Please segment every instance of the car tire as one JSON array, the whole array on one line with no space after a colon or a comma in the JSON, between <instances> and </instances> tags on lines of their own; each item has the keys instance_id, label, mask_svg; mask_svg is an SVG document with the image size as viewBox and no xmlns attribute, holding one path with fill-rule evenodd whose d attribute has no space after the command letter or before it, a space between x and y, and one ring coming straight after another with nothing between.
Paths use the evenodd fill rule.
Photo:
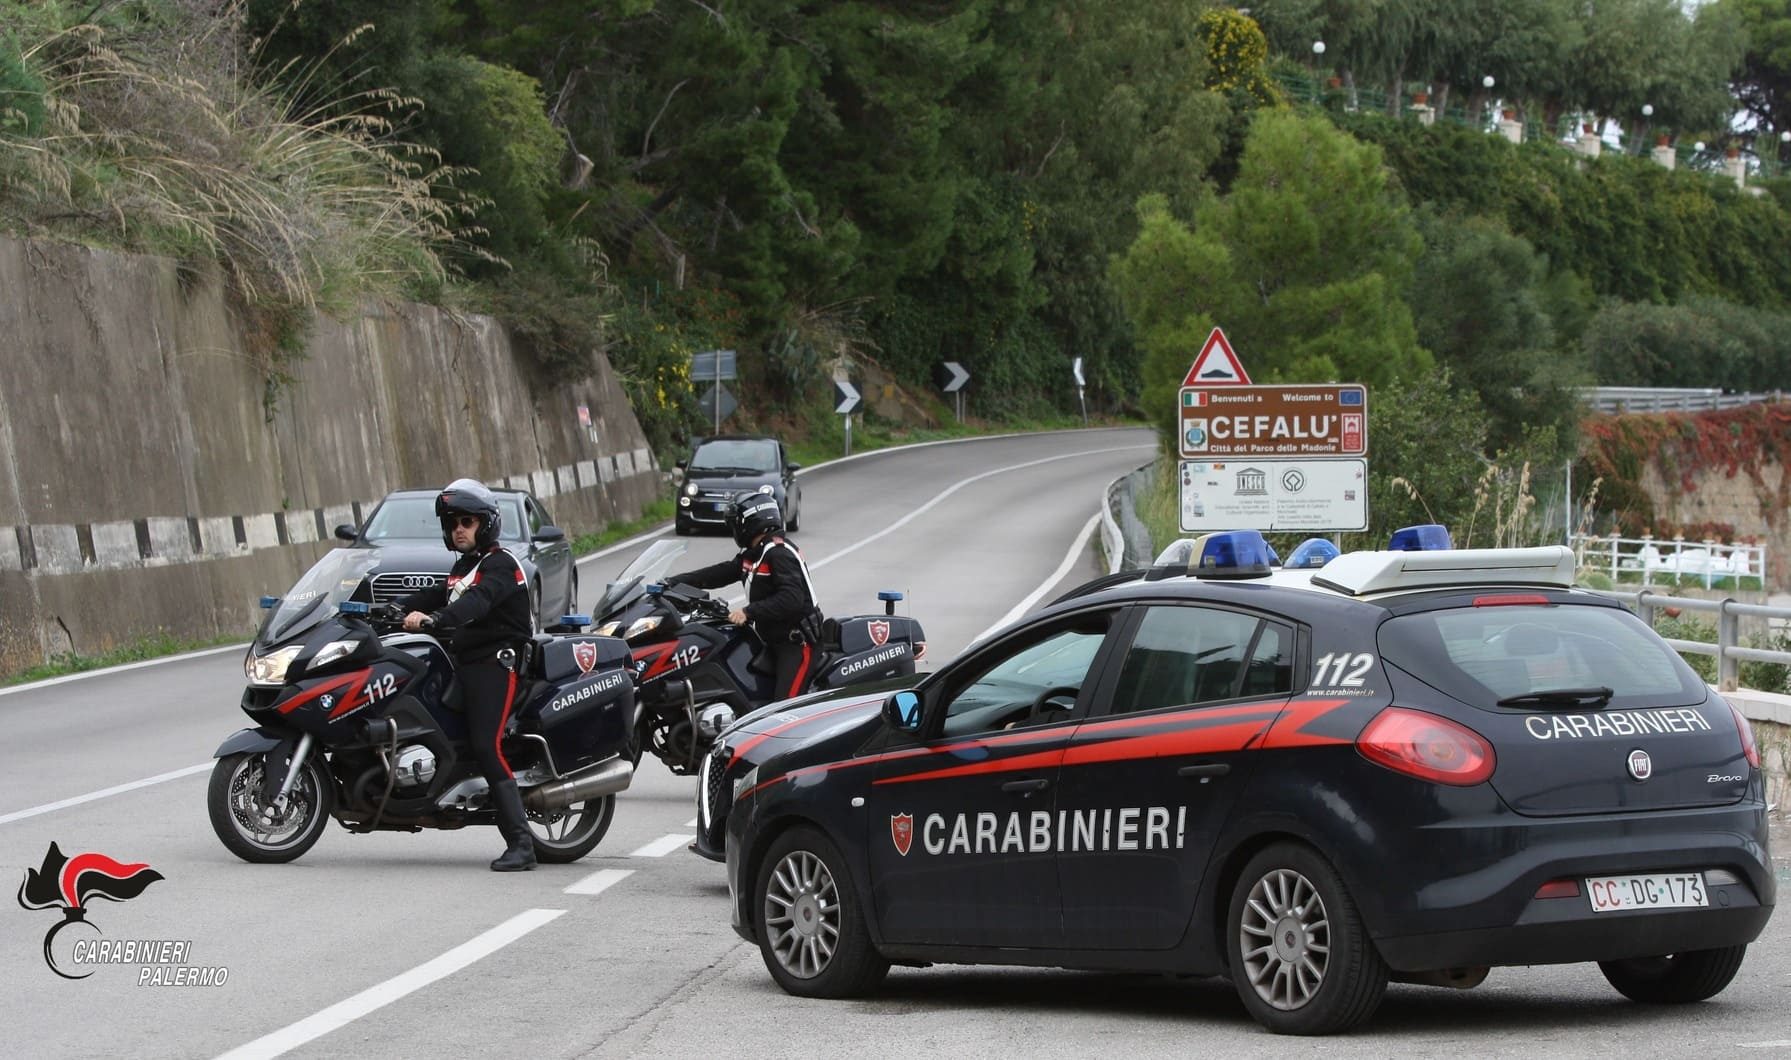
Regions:
<instances>
[{"instance_id":1,"label":"car tire","mask_svg":"<svg viewBox=\"0 0 1791 1060\"><path fill-rule=\"evenodd\" d=\"M800 504L799 501L792 507L790 518L786 521L786 529L791 532L797 532L800 528Z\"/></svg>"},{"instance_id":2,"label":"car tire","mask_svg":"<svg viewBox=\"0 0 1791 1060\"><path fill-rule=\"evenodd\" d=\"M675 520L674 526L675 534L683 536L688 536L693 532L691 526L686 522L679 520Z\"/></svg>"},{"instance_id":3,"label":"car tire","mask_svg":"<svg viewBox=\"0 0 1791 1060\"><path fill-rule=\"evenodd\" d=\"M1266 1029L1280 1034L1323 1035L1354 1028L1372 1016L1384 995L1390 972L1368 935L1358 909L1333 866L1310 847L1286 841L1267 848L1250 859L1234 887L1225 924L1225 947L1233 985L1246 1008Z\"/></svg>"},{"instance_id":4,"label":"car tire","mask_svg":"<svg viewBox=\"0 0 1791 1060\"><path fill-rule=\"evenodd\" d=\"M540 586L538 580L531 580L528 587L528 598L531 635L540 633L542 629L540 618Z\"/></svg>"},{"instance_id":5,"label":"car tire","mask_svg":"<svg viewBox=\"0 0 1791 1060\"><path fill-rule=\"evenodd\" d=\"M862 905L842 853L824 834L807 826L790 829L775 839L761 864L753 894L759 915L758 932L762 957L772 977L786 992L800 997L839 998L858 996L873 990L886 976L890 965L872 945Z\"/></svg>"},{"instance_id":6,"label":"car tire","mask_svg":"<svg viewBox=\"0 0 1791 1060\"><path fill-rule=\"evenodd\" d=\"M1734 978L1743 962L1748 947L1741 945L1665 956L1598 962L1600 969L1609 983L1624 996L1637 1002L1657 1004L1683 1004L1703 1001L1721 992Z\"/></svg>"}]
</instances>

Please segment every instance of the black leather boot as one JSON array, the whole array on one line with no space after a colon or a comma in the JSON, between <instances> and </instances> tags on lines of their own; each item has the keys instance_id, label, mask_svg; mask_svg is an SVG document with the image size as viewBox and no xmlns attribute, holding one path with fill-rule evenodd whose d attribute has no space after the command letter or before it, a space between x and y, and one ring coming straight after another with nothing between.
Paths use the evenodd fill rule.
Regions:
<instances>
[{"instance_id":1,"label":"black leather boot","mask_svg":"<svg viewBox=\"0 0 1791 1060\"><path fill-rule=\"evenodd\" d=\"M498 828L508 844L505 853L490 863L492 871L521 871L533 869L537 864L532 837L519 791L514 780L506 780L492 787L491 796L499 819Z\"/></svg>"}]
</instances>

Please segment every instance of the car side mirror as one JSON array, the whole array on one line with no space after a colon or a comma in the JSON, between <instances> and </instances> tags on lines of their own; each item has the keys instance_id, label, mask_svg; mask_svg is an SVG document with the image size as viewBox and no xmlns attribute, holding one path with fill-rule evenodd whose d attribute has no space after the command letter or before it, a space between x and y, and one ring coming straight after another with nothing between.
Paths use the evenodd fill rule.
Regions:
<instances>
[{"instance_id":1,"label":"car side mirror","mask_svg":"<svg viewBox=\"0 0 1791 1060\"><path fill-rule=\"evenodd\" d=\"M681 471L687 469L688 461L681 459L675 462L674 467Z\"/></svg>"},{"instance_id":2,"label":"car side mirror","mask_svg":"<svg viewBox=\"0 0 1791 1060\"><path fill-rule=\"evenodd\" d=\"M786 464L786 471L791 474L793 474L802 469L803 464L793 462Z\"/></svg>"},{"instance_id":3,"label":"car side mirror","mask_svg":"<svg viewBox=\"0 0 1791 1060\"><path fill-rule=\"evenodd\" d=\"M333 533L335 537L347 542L353 542L357 536L356 528L349 524L339 524L334 528Z\"/></svg>"},{"instance_id":4,"label":"car side mirror","mask_svg":"<svg viewBox=\"0 0 1791 1060\"><path fill-rule=\"evenodd\" d=\"M903 690L892 694L884 702L881 712L883 720L892 727L901 731L913 733L920 729L922 718L922 706L920 698L916 692Z\"/></svg>"},{"instance_id":5,"label":"car side mirror","mask_svg":"<svg viewBox=\"0 0 1791 1060\"><path fill-rule=\"evenodd\" d=\"M537 543L551 543L564 540L566 535L563 529L555 526L543 525L533 535L533 540Z\"/></svg>"}]
</instances>

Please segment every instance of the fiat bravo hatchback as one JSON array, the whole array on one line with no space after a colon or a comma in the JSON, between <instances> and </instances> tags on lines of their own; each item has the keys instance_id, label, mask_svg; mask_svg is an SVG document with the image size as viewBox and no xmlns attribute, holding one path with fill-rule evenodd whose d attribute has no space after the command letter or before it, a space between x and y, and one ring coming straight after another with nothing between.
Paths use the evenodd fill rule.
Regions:
<instances>
[{"instance_id":1,"label":"fiat bravo hatchback","mask_svg":"<svg viewBox=\"0 0 1791 1060\"><path fill-rule=\"evenodd\" d=\"M1207 535L1147 573L1096 581L982 643L918 684L795 701L748 716L724 734L705 772L703 821L722 828L735 930L759 945L773 979L799 996L846 996L873 990L893 964L990 963L1228 975L1248 1011L1271 1031L1305 1034L1338 1032L1370 1018L1390 981L1472 988L1495 966L1592 962L1624 996L1651 1003L1697 1002L1722 991L1767 923L1775 898L1760 761L1746 719L1704 683L1650 627L1613 601L1572 587L1573 555L1566 548L1357 552L1305 569L1271 569L1259 534Z\"/></svg>"}]
</instances>

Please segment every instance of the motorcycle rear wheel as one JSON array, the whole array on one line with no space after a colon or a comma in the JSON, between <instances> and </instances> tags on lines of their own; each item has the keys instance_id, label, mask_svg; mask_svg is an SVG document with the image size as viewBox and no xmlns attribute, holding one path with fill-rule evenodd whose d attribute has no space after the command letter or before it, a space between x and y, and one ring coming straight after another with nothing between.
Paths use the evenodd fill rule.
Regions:
<instances>
[{"instance_id":1,"label":"motorcycle rear wheel","mask_svg":"<svg viewBox=\"0 0 1791 1060\"><path fill-rule=\"evenodd\" d=\"M537 859L543 863L560 864L575 862L594 850L607 833L615 813L615 795L607 795L560 810L543 813L531 810L528 817Z\"/></svg>"},{"instance_id":2,"label":"motorcycle rear wheel","mask_svg":"<svg viewBox=\"0 0 1791 1060\"><path fill-rule=\"evenodd\" d=\"M334 783L313 756L303 763L289 793L286 811L269 820L262 813L261 789L266 753L243 752L220 758L212 771L207 794L208 813L215 833L226 848L243 860L253 863L284 863L298 859L316 843L329 819L334 799Z\"/></svg>"}]
</instances>

